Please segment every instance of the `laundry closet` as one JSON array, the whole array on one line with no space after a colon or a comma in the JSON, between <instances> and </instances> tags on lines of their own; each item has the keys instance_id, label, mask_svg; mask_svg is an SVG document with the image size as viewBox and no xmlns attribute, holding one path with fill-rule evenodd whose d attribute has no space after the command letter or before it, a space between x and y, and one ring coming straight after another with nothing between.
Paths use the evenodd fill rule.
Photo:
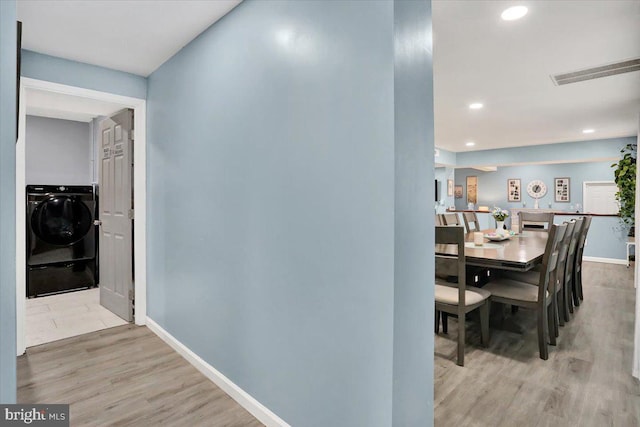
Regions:
<instances>
[{"instance_id":1,"label":"laundry closet","mask_svg":"<svg viewBox=\"0 0 640 427\"><path fill-rule=\"evenodd\" d=\"M27 246L27 297L35 297L53 293L93 287L98 284L97 267L97 237L94 222L96 218L97 191L94 169L94 152L91 123L27 115L26 128L26 146Z\"/></svg>"},{"instance_id":2,"label":"laundry closet","mask_svg":"<svg viewBox=\"0 0 640 427\"><path fill-rule=\"evenodd\" d=\"M25 326L27 347L128 323L100 305L99 287L99 226L98 149L100 117L89 118L83 116L76 120L35 115L26 116L25 130L26 260L26 311Z\"/></svg>"}]
</instances>

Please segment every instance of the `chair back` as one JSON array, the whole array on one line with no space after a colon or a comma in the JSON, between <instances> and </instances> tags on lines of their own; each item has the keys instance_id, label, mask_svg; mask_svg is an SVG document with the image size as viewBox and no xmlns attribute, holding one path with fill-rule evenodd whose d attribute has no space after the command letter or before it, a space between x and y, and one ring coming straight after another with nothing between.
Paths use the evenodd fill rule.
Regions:
<instances>
[{"instance_id":1,"label":"chair back","mask_svg":"<svg viewBox=\"0 0 640 427\"><path fill-rule=\"evenodd\" d=\"M587 216L584 217L583 226L580 235L578 238L577 251L583 250L586 242L586 238L589 230L592 218L593 217Z\"/></svg>"},{"instance_id":2,"label":"chair back","mask_svg":"<svg viewBox=\"0 0 640 427\"><path fill-rule=\"evenodd\" d=\"M463 227L437 226L435 229L435 243L445 245L457 245L457 255L436 255L436 276L449 277L453 276L457 277L457 284L459 291L458 305L464 313L465 303L466 281L465 246L465 235Z\"/></svg>"},{"instance_id":3,"label":"chair back","mask_svg":"<svg viewBox=\"0 0 640 427\"><path fill-rule=\"evenodd\" d=\"M565 266L565 272L564 283L567 284L572 280L572 276L575 262L576 251L579 237L582 230L584 218L582 217L575 220L575 223L570 243L568 250L566 263Z\"/></svg>"},{"instance_id":4,"label":"chair back","mask_svg":"<svg viewBox=\"0 0 640 427\"><path fill-rule=\"evenodd\" d=\"M435 225L438 226L442 226L446 224L444 224L443 215L441 214L435 214Z\"/></svg>"},{"instance_id":5,"label":"chair back","mask_svg":"<svg viewBox=\"0 0 640 427\"><path fill-rule=\"evenodd\" d=\"M571 243L576 223L575 220L571 220L562 224L566 224L565 232L562 240L559 246L559 252L557 264L557 275L556 273L557 280L550 284L550 288L552 285L555 291L558 284L565 284L565 275L566 264L568 257L569 248Z\"/></svg>"},{"instance_id":6,"label":"chair back","mask_svg":"<svg viewBox=\"0 0 640 427\"><path fill-rule=\"evenodd\" d=\"M523 212L518 213L520 220L520 231L528 231L549 232L550 227L553 223L553 213L531 212Z\"/></svg>"},{"instance_id":7,"label":"chair back","mask_svg":"<svg viewBox=\"0 0 640 427\"><path fill-rule=\"evenodd\" d=\"M580 271L582 268L582 256L584 253L584 246L587 242L587 234L591 225L591 216L585 216L582 225L582 230L580 230L580 234L578 237L578 242L576 248L576 259L575 263L573 267L575 271Z\"/></svg>"},{"instance_id":8,"label":"chair back","mask_svg":"<svg viewBox=\"0 0 640 427\"><path fill-rule=\"evenodd\" d=\"M474 231L480 231L479 223L478 220L477 216L475 212L463 212L463 219L467 233Z\"/></svg>"},{"instance_id":9,"label":"chair back","mask_svg":"<svg viewBox=\"0 0 640 427\"><path fill-rule=\"evenodd\" d=\"M457 213L446 213L448 214L443 214L443 217L444 225L449 226L455 225L458 226L462 225L458 216Z\"/></svg>"},{"instance_id":10,"label":"chair back","mask_svg":"<svg viewBox=\"0 0 640 427\"><path fill-rule=\"evenodd\" d=\"M585 216L584 219L582 228L578 237L575 259L574 269L577 270L581 269L584 248L586 241L587 234L591 223L592 217L590 216Z\"/></svg>"},{"instance_id":11,"label":"chair back","mask_svg":"<svg viewBox=\"0 0 640 427\"><path fill-rule=\"evenodd\" d=\"M551 292L555 290L555 285L557 278L557 271L560 247L566 231L567 224L553 225L552 223L550 230L542 262L538 293L538 302L542 307L546 307L547 295L547 291L553 297Z\"/></svg>"}]
</instances>

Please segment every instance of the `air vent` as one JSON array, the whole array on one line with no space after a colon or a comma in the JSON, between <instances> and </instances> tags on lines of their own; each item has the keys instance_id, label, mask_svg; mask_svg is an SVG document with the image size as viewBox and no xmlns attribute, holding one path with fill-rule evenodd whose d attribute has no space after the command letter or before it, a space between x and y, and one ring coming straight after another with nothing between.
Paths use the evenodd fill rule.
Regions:
<instances>
[{"instance_id":1,"label":"air vent","mask_svg":"<svg viewBox=\"0 0 640 427\"><path fill-rule=\"evenodd\" d=\"M640 58L636 58L606 65L563 74L552 75L551 78L556 86L562 85L600 78L635 71L640 71Z\"/></svg>"}]
</instances>

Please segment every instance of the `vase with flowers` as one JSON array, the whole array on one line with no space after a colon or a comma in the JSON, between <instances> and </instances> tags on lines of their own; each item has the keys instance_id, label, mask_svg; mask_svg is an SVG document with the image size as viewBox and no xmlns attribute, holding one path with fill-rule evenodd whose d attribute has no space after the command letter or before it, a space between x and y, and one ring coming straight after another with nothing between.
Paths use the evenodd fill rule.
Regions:
<instances>
[{"instance_id":1,"label":"vase with flowers","mask_svg":"<svg viewBox=\"0 0 640 427\"><path fill-rule=\"evenodd\" d=\"M498 207L494 207L494 210L492 211L492 215L496 221L496 234L501 236L505 236L506 232L504 222L509 215L509 212Z\"/></svg>"}]
</instances>

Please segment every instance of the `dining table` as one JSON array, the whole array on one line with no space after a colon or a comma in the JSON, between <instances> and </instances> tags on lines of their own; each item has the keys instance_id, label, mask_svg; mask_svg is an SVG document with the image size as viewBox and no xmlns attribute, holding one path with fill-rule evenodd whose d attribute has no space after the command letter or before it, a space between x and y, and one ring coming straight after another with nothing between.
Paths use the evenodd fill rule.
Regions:
<instances>
[{"instance_id":1,"label":"dining table","mask_svg":"<svg viewBox=\"0 0 640 427\"><path fill-rule=\"evenodd\" d=\"M519 271L528 271L541 263L546 247L548 233L537 231L525 231L514 234L509 233L509 238L501 241L492 241L486 236L495 234L495 229L479 231L485 236L481 246L474 243L474 232L465 233L465 256L467 265L504 270ZM457 245L435 244L435 250L436 256L457 255Z\"/></svg>"}]
</instances>

